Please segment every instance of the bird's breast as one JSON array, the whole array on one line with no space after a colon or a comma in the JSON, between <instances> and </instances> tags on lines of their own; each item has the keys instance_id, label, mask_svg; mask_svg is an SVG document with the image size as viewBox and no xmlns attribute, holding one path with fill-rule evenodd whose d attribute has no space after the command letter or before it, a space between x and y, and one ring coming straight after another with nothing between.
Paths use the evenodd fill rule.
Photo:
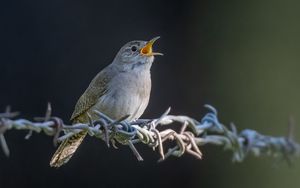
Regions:
<instances>
[{"instance_id":1,"label":"bird's breast","mask_svg":"<svg viewBox=\"0 0 300 188\"><path fill-rule=\"evenodd\" d=\"M142 115L148 104L151 90L151 84L150 71L142 73L122 73L118 75L114 78L108 83L108 87L106 93L101 97L99 99L95 107L98 110L115 119L118 119L127 115L130 115L129 120L138 118Z\"/></svg>"}]
</instances>

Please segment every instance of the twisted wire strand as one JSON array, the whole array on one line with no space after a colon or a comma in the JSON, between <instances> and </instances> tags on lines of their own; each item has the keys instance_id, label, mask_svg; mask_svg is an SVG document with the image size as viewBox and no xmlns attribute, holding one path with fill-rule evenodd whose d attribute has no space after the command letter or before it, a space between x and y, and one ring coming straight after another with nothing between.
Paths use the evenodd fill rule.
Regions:
<instances>
[{"instance_id":1,"label":"twisted wire strand","mask_svg":"<svg viewBox=\"0 0 300 188\"><path fill-rule=\"evenodd\" d=\"M261 134L254 130L246 129L239 132L234 124L230 124L230 129L219 122L216 109L209 105L204 106L210 111L199 121L187 116L177 115L169 115L170 107L158 119L140 119L130 122L127 121L127 116L115 121L99 111L94 111L100 118L94 121L90 118L88 124L82 124L68 125L63 122L61 118L51 116L52 109L49 103L44 118L37 118L33 121L22 119L15 119L20 114L17 112L12 112L9 106L4 113L0 113L0 144L5 155L9 156L10 152L4 135L6 131L13 129L18 130L27 130L28 132L24 139L29 139L33 133L44 133L49 136L52 136L54 145L83 130L87 131L89 135L101 139L106 142L108 148L110 144L117 149L116 142L128 146L140 162L143 158L133 144L141 143L149 146L158 151L161 157L158 161L162 161L171 156L179 157L186 153L192 155L198 159L202 159L201 146L208 144L222 146L225 150L229 150L233 153L232 160L237 162L241 162L250 154L257 157L263 156L267 156L284 159L289 163L294 158L300 156L300 146L294 139L293 134L293 124L290 124L288 137L275 137ZM180 123L182 128L178 131L174 128L164 128L164 125L171 125ZM177 144L173 147L166 150L164 143L169 140Z\"/></svg>"}]
</instances>

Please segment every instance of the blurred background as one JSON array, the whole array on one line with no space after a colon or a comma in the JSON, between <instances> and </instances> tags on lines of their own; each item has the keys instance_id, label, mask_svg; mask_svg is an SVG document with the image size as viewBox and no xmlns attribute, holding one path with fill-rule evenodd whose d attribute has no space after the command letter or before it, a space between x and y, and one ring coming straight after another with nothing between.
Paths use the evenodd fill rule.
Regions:
<instances>
[{"instance_id":1,"label":"blurred background","mask_svg":"<svg viewBox=\"0 0 300 188\"><path fill-rule=\"evenodd\" d=\"M279 136L286 134L288 118L291 114L300 123L300 52L300 2L291 0L230 1L174 0L131 1L61 0L44 1L34 0L23 1L13 0L0 2L0 72L1 88L0 109L4 110L9 103L14 109L23 112L21 117L30 119L44 114L47 102L51 101L54 111L53 115L62 117L67 123L77 100L97 73L111 62L120 47L129 41L137 39L147 40L159 35L161 38L154 48L166 55L157 58L152 68L153 88L150 103L143 117L148 118L155 118L165 111L169 106L173 106L172 114L184 114L200 119L206 111L202 105L209 103L218 109L221 122L228 124L233 121L240 130L247 128L255 129L262 133ZM147 147L137 146L146 161L138 162L127 146L121 146L119 150L108 149L103 141L92 138L87 138L71 161L60 169L49 168L49 161L55 150L52 144L52 139L42 134L34 134L30 140L23 140L26 132L18 131L10 131L6 135L11 151L11 157L7 159L0 150L0 188L21 187L102 187L198 187L248 188L253 187L278 188L287 187L296 188L300 187L300 159L296 160L290 169L285 162L264 158L249 157L242 163L231 163L231 152L224 152L222 148L207 146L203 148L204 158L201 162L188 155L178 158L171 158L162 163L157 163L159 155ZM298 125L295 135L300 137L300 129Z\"/></svg>"}]
</instances>

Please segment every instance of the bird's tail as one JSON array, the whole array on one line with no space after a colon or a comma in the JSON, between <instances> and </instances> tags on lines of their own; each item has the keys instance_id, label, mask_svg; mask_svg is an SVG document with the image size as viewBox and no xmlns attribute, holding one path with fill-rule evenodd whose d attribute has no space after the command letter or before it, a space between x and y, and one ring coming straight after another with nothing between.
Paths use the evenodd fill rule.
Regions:
<instances>
[{"instance_id":1,"label":"bird's tail","mask_svg":"<svg viewBox=\"0 0 300 188\"><path fill-rule=\"evenodd\" d=\"M50 166L53 167L57 167L57 168L68 162L75 152L83 140L87 133L86 131L82 131L72 136L66 140L62 142L54 154L50 162Z\"/></svg>"}]
</instances>

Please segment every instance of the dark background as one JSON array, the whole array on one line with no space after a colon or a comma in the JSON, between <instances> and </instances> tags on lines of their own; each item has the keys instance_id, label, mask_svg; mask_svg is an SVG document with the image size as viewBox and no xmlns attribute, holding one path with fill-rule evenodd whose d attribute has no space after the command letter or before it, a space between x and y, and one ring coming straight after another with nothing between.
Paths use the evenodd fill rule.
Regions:
<instances>
[{"instance_id":1,"label":"dark background","mask_svg":"<svg viewBox=\"0 0 300 188\"><path fill-rule=\"evenodd\" d=\"M152 68L153 89L150 103L143 117L150 118L158 117L169 106L173 107L173 114L184 114L200 119L205 112L203 105L209 103L218 109L221 121L226 124L233 120L240 130L247 128L255 129L265 134L278 135L285 135L288 117L292 114L299 123L300 115L300 73L300 19L299 2L291 0L229 1L200 1L195 0L177 1L118 1L114 0L106 1L61 0L43 1L12 1L0 2L0 71L1 95L0 106L3 110L8 103L15 109L22 112L22 117L30 119L43 115L48 101L52 103L55 116L61 117L67 122L77 100L94 76L105 66L110 63L121 46L131 40L138 39L147 40L159 35L161 38L154 48L166 55L157 58ZM285 163L265 158L256 158L250 157L242 163L231 163L231 152L224 152L220 147L208 146L203 148L204 158L201 162L190 156L169 159L163 163L157 163L158 154L143 146L138 147L145 160L139 163L129 149L123 146L118 150L108 149L103 142L93 138L87 138L71 161L60 169L49 168L49 161L54 151L51 138L41 134L34 134L30 140L23 140L26 132L18 131L10 131L5 135L11 150L11 158L6 158L0 150L0 188L17 187L135 187L245 187L275 187L300 187L300 175L299 159L290 169ZM295 135L300 135L299 127Z\"/></svg>"}]
</instances>

